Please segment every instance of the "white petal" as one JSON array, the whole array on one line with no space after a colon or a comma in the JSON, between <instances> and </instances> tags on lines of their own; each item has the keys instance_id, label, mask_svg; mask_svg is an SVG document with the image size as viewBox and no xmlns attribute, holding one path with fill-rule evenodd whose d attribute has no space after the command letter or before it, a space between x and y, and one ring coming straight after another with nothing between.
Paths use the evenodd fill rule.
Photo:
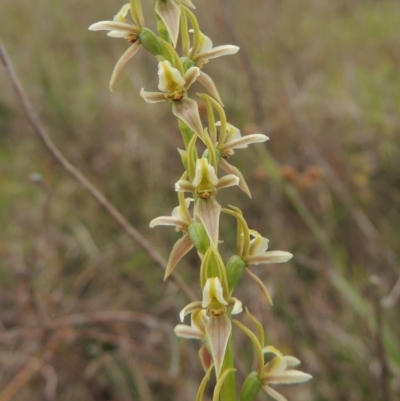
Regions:
<instances>
[{"instance_id":1,"label":"white petal","mask_svg":"<svg viewBox=\"0 0 400 401\"><path fill-rule=\"evenodd\" d=\"M111 91L112 91L113 86L120 72L127 62L136 54L139 49L141 45L139 41L137 41L125 51L125 52L120 58L115 66L113 71L112 74L109 86Z\"/></svg>"},{"instance_id":2,"label":"white petal","mask_svg":"<svg viewBox=\"0 0 400 401\"><path fill-rule=\"evenodd\" d=\"M161 216L152 220L149 225L150 228L155 228L153 227L162 225L169 226L174 226L180 229L187 229L188 227L188 223L184 220L180 218L176 217L168 216Z\"/></svg>"},{"instance_id":3,"label":"white petal","mask_svg":"<svg viewBox=\"0 0 400 401\"><path fill-rule=\"evenodd\" d=\"M209 306L212 301L213 298L216 298L219 303L223 305L228 305L228 302L224 299L223 294L223 290L222 286L218 277L215 277L207 279L206 283L203 289L203 296L202 307L205 308Z\"/></svg>"},{"instance_id":4,"label":"white petal","mask_svg":"<svg viewBox=\"0 0 400 401\"><path fill-rule=\"evenodd\" d=\"M194 312L194 311L202 309L201 304L203 303L200 301L196 301L189 304L184 308L181 311L179 315L182 322L184 321L184 317L188 314Z\"/></svg>"},{"instance_id":5,"label":"white petal","mask_svg":"<svg viewBox=\"0 0 400 401\"><path fill-rule=\"evenodd\" d=\"M234 305L232 309L232 314L237 314L241 313L243 309L242 304L242 302L235 298L232 298L235 300Z\"/></svg>"},{"instance_id":6,"label":"white petal","mask_svg":"<svg viewBox=\"0 0 400 401\"><path fill-rule=\"evenodd\" d=\"M221 158L220 163L220 167L227 173L232 174L238 177L239 179L239 188L242 189L251 199L251 194L248 186L242 174L239 169L232 165L228 163L225 159Z\"/></svg>"},{"instance_id":7,"label":"white petal","mask_svg":"<svg viewBox=\"0 0 400 401\"><path fill-rule=\"evenodd\" d=\"M223 155L227 154L230 150L235 149L243 149L248 147L248 145L255 143L261 143L266 141L270 139L266 135L260 134L250 134L228 142L223 145L220 149L220 150Z\"/></svg>"},{"instance_id":8,"label":"white petal","mask_svg":"<svg viewBox=\"0 0 400 401\"><path fill-rule=\"evenodd\" d=\"M274 374L276 374L284 372L287 367L287 362L282 356L278 355L265 365L264 366L261 373L262 377L262 379L268 381L269 383L269 378Z\"/></svg>"},{"instance_id":9,"label":"white petal","mask_svg":"<svg viewBox=\"0 0 400 401\"><path fill-rule=\"evenodd\" d=\"M221 99L217 89L214 82L211 77L200 70L200 74L198 78L197 79L208 91L223 107L223 103Z\"/></svg>"},{"instance_id":10,"label":"white petal","mask_svg":"<svg viewBox=\"0 0 400 401\"><path fill-rule=\"evenodd\" d=\"M216 175L214 167L210 165L207 158L200 158L202 159L197 159L196 163L195 176L192 182L193 186L197 187L206 180L208 181L210 185L215 186L217 185L219 181Z\"/></svg>"},{"instance_id":11,"label":"white petal","mask_svg":"<svg viewBox=\"0 0 400 401\"><path fill-rule=\"evenodd\" d=\"M194 245L192 242L188 233L185 233L174 245L171 251L165 271L164 280L170 275L176 266L179 261L192 249Z\"/></svg>"},{"instance_id":12,"label":"white petal","mask_svg":"<svg viewBox=\"0 0 400 401\"><path fill-rule=\"evenodd\" d=\"M265 264L274 263L282 263L286 262L292 258L293 256L291 253L282 251L268 251L261 255L259 255L249 256L246 261L249 265Z\"/></svg>"},{"instance_id":13,"label":"white petal","mask_svg":"<svg viewBox=\"0 0 400 401\"><path fill-rule=\"evenodd\" d=\"M196 80L199 77L200 73L200 69L197 67L192 67L188 69L184 75L185 85L185 86L186 91Z\"/></svg>"},{"instance_id":14,"label":"white petal","mask_svg":"<svg viewBox=\"0 0 400 401\"><path fill-rule=\"evenodd\" d=\"M178 69L172 66L168 60L164 60L158 64L158 68L159 82L158 89L163 92L172 93L178 90L182 90L185 85L185 81Z\"/></svg>"},{"instance_id":15,"label":"white petal","mask_svg":"<svg viewBox=\"0 0 400 401\"><path fill-rule=\"evenodd\" d=\"M204 335L201 331L194 327L188 326L189 325L178 324L174 329L175 334L179 337L183 338L192 339L203 339Z\"/></svg>"},{"instance_id":16,"label":"white petal","mask_svg":"<svg viewBox=\"0 0 400 401\"><path fill-rule=\"evenodd\" d=\"M298 358L291 356L284 356L285 361L286 360L288 368L289 367L292 367L297 366L302 363L301 362Z\"/></svg>"},{"instance_id":17,"label":"white petal","mask_svg":"<svg viewBox=\"0 0 400 401\"><path fill-rule=\"evenodd\" d=\"M140 92L140 95L146 102L151 103L155 103L162 102L168 100L165 98L167 98L166 94L159 92L148 92L146 91L142 88Z\"/></svg>"},{"instance_id":18,"label":"white petal","mask_svg":"<svg viewBox=\"0 0 400 401\"><path fill-rule=\"evenodd\" d=\"M273 398L277 401L288 401L287 399L275 390L270 387L271 386L265 385L263 387L266 392Z\"/></svg>"},{"instance_id":19,"label":"white petal","mask_svg":"<svg viewBox=\"0 0 400 401\"><path fill-rule=\"evenodd\" d=\"M217 189L220 189L232 186L240 184L239 183L239 177L236 176L232 174L230 174L220 178L217 185L216 186Z\"/></svg>"},{"instance_id":20,"label":"white petal","mask_svg":"<svg viewBox=\"0 0 400 401\"><path fill-rule=\"evenodd\" d=\"M249 254L253 256L260 255L264 254L267 250L269 245L269 239L265 238L260 235L255 235L255 239L254 237L250 242L250 245Z\"/></svg>"},{"instance_id":21,"label":"white petal","mask_svg":"<svg viewBox=\"0 0 400 401\"><path fill-rule=\"evenodd\" d=\"M198 54L195 60L198 63L204 62L208 60L227 55L231 55L237 53L239 49L239 47L232 45L225 45L221 46L218 46L211 49L207 51L202 52Z\"/></svg>"},{"instance_id":22,"label":"white petal","mask_svg":"<svg viewBox=\"0 0 400 401\"><path fill-rule=\"evenodd\" d=\"M270 374L267 379L268 383L275 384L286 384L299 383L307 381L313 378L312 377L312 376L306 373L300 371L294 370L288 370L283 372Z\"/></svg>"},{"instance_id":23,"label":"white petal","mask_svg":"<svg viewBox=\"0 0 400 401\"><path fill-rule=\"evenodd\" d=\"M175 183L175 191L184 192L193 192L195 191L195 187L188 181L186 180L179 180L179 181Z\"/></svg>"},{"instance_id":24,"label":"white petal","mask_svg":"<svg viewBox=\"0 0 400 401\"><path fill-rule=\"evenodd\" d=\"M117 31L126 34L130 34L139 35L140 31L140 29L130 24L125 23L121 22L109 21L100 21L89 26L88 30L97 31L104 30Z\"/></svg>"}]
</instances>

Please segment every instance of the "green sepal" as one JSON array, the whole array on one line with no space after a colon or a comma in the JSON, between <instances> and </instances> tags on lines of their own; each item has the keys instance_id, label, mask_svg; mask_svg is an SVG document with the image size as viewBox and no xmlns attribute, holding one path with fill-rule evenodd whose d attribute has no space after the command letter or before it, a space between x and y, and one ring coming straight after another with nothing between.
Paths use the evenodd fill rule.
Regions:
<instances>
[{"instance_id":1,"label":"green sepal","mask_svg":"<svg viewBox=\"0 0 400 401\"><path fill-rule=\"evenodd\" d=\"M226 266L226 268L228 284L230 292L232 292L234 288L235 288L242 276L246 267L246 265L245 261L238 256L237 255L233 255L229 260Z\"/></svg>"},{"instance_id":2,"label":"green sepal","mask_svg":"<svg viewBox=\"0 0 400 401\"><path fill-rule=\"evenodd\" d=\"M259 392L262 388L262 384L258 376L257 372L251 372L247 377L242 387L240 397L240 401L254 401L257 396Z\"/></svg>"},{"instance_id":3,"label":"green sepal","mask_svg":"<svg viewBox=\"0 0 400 401\"><path fill-rule=\"evenodd\" d=\"M191 59L187 57L181 57L181 62L183 66L183 68L185 72L190 68L197 65L196 64L192 59Z\"/></svg>"},{"instance_id":4,"label":"green sepal","mask_svg":"<svg viewBox=\"0 0 400 401\"><path fill-rule=\"evenodd\" d=\"M193 223L189 226L188 230L190 238L198 251L202 254L206 253L210 245L210 241L208 236L202 224L200 223Z\"/></svg>"},{"instance_id":5,"label":"green sepal","mask_svg":"<svg viewBox=\"0 0 400 401\"><path fill-rule=\"evenodd\" d=\"M157 37L152 31L147 28L143 28L140 33L139 35L139 39L141 43L149 52L155 56L162 56L163 54L163 50L161 45Z\"/></svg>"}]
</instances>

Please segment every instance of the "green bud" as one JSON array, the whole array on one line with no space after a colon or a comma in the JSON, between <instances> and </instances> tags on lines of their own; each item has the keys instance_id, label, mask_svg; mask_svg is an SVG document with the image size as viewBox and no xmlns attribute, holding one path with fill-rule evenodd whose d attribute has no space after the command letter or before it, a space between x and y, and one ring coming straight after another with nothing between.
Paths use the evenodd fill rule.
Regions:
<instances>
[{"instance_id":1,"label":"green bud","mask_svg":"<svg viewBox=\"0 0 400 401\"><path fill-rule=\"evenodd\" d=\"M232 292L241 278L246 267L246 263L239 256L235 255L233 255L229 260L226 266L227 276L228 281L229 289Z\"/></svg>"},{"instance_id":2,"label":"green bud","mask_svg":"<svg viewBox=\"0 0 400 401\"><path fill-rule=\"evenodd\" d=\"M240 397L240 401L254 401L262 387L262 384L258 376L257 372L251 372L247 377L242 387Z\"/></svg>"},{"instance_id":3,"label":"green bud","mask_svg":"<svg viewBox=\"0 0 400 401\"><path fill-rule=\"evenodd\" d=\"M149 52L155 56L161 56L163 53L162 47L157 37L152 31L147 28L143 28L140 33L139 35L139 39L141 43Z\"/></svg>"},{"instance_id":4,"label":"green bud","mask_svg":"<svg viewBox=\"0 0 400 401\"><path fill-rule=\"evenodd\" d=\"M208 236L202 224L200 223L192 223L189 227L188 231L189 233L190 238L198 251L203 254L205 254L208 249L210 245L210 241Z\"/></svg>"}]
</instances>

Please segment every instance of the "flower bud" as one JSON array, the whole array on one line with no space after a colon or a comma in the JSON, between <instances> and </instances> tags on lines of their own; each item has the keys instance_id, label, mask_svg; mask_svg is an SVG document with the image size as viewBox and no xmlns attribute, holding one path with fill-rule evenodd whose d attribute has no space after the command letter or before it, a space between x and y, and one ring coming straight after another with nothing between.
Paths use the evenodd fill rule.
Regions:
<instances>
[{"instance_id":1,"label":"flower bud","mask_svg":"<svg viewBox=\"0 0 400 401\"><path fill-rule=\"evenodd\" d=\"M161 56L163 53L161 45L155 34L150 30L147 28L143 28L139 34L139 38L141 43L149 52L155 56Z\"/></svg>"},{"instance_id":2,"label":"flower bud","mask_svg":"<svg viewBox=\"0 0 400 401\"><path fill-rule=\"evenodd\" d=\"M205 254L208 249L210 245L210 241L208 236L202 224L200 223L194 223L190 225L188 230L190 238L198 251L203 254Z\"/></svg>"},{"instance_id":3,"label":"flower bud","mask_svg":"<svg viewBox=\"0 0 400 401\"><path fill-rule=\"evenodd\" d=\"M240 401L254 401L255 399L262 387L262 384L258 376L257 372L251 372L247 377L242 387L240 397Z\"/></svg>"},{"instance_id":4,"label":"flower bud","mask_svg":"<svg viewBox=\"0 0 400 401\"><path fill-rule=\"evenodd\" d=\"M238 256L237 255L233 255L229 260L226 266L227 276L229 288L230 291L233 291L240 279L246 267L246 263Z\"/></svg>"}]
</instances>

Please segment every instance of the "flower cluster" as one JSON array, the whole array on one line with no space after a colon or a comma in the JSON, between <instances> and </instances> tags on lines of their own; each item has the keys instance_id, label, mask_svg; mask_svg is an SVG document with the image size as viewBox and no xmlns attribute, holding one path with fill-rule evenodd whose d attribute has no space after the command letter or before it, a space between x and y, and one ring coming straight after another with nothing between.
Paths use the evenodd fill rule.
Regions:
<instances>
[{"instance_id":1,"label":"flower cluster","mask_svg":"<svg viewBox=\"0 0 400 401\"><path fill-rule=\"evenodd\" d=\"M172 273L180 261L194 247L199 255L199 280L203 299L188 304L180 313L181 324L176 325L175 332L179 337L201 340L202 344L199 353L206 375L199 387L197 401L202 399L211 371L215 370L217 383L214 390L214 400L220 399L233 401L237 399L232 341L232 322L248 336L255 349L258 361L258 370L250 373L243 384L240 397L240 401L253 401L262 387L272 398L280 401L286 399L270 386L282 383L296 383L311 379L310 375L290 368L299 364L299 359L289 356L285 356L274 347L264 345L264 331L257 319L246 309L246 314L257 327L258 337L245 325L237 320L232 320L232 316L242 312L242 303L231 295L245 273L255 282L268 302L272 305L272 299L265 285L250 269L252 265L287 262L292 256L289 252L268 250L269 241L256 231L250 229L240 209L234 206L222 207L217 200L218 191L236 185L251 198L249 188L241 171L228 161L235 151L247 148L249 144L262 143L269 139L263 134L241 135L239 130L227 121L224 106L213 79L202 70L208 62L219 57L234 54L240 49L233 45L214 46L212 41L200 29L197 19L193 13L194 5L191 0L154 0L154 12L157 23L157 33L146 27L142 10L141 0L130 0L115 16L112 21L104 21L93 24L88 28L93 31L108 30L108 36L125 39L130 45L117 62L111 76L110 85L111 90L124 66L142 47L155 57L158 68L158 92L141 89L140 95L147 103L167 103L178 122L183 139L184 149L178 149L185 170L175 185L178 202L171 215L154 218L150 223L150 227L164 225L173 227L182 234L171 250L165 274L165 279ZM219 225L222 214L234 217L237 223L237 241L235 254L225 263L220 252ZM198 93L199 100L203 102L207 111L206 125L201 119L197 102L190 93L192 86L197 80L209 93ZM186 315L190 315L191 325L184 324ZM182 48L180 54L177 49L178 41ZM265 355L273 357L265 362Z\"/></svg>"}]
</instances>

